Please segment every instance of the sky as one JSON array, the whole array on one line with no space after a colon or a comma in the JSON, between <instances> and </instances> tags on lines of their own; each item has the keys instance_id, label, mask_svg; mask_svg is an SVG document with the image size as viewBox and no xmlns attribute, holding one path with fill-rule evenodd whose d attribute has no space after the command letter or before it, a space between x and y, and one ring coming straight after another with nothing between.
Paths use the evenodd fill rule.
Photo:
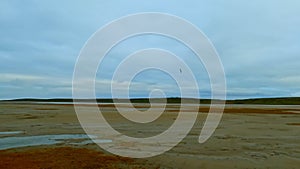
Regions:
<instances>
[{"instance_id":1,"label":"sky","mask_svg":"<svg viewBox=\"0 0 300 169\"><path fill-rule=\"evenodd\" d=\"M209 39L216 49L222 62L226 76L227 90L227 98L232 99L267 97L300 97L300 28L300 1L292 0L255 0L251 1L237 0L230 0L224 1L220 0L206 1L195 0L189 1L158 0L144 1L137 0L85 1L54 1L46 0L42 1L34 0L23 1L19 0L1 0L0 6L0 99L27 98L53 98L72 97L72 77L77 58L81 49L92 34L105 25L114 20L127 15L144 12L160 12L175 15L185 19L199 28ZM114 47L105 57L98 70L96 81L96 96L104 98L111 97L110 90L113 72L122 60L134 51L146 48L161 48L171 51L185 61L192 70L198 83L200 96L204 98L209 98L211 93L208 75L205 69L188 48L170 38L154 35L147 35L143 36L130 38ZM175 97L179 95L179 88L171 77L164 73L156 70L148 70L139 74L132 80L130 88L130 97L148 97L152 89L160 89L164 91L166 96Z\"/></svg>"}]
</instances>

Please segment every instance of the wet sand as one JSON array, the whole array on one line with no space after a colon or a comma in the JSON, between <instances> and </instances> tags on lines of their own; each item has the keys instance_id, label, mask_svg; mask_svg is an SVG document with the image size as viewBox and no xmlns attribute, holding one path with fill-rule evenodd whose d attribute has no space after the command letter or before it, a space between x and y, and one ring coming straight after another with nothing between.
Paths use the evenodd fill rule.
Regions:
<instances>
[{"instance_id":1,"label":"wet sand","mask_svg":"<svg viewBox=\"0 0 300 169\"><path fill-rule=\"evenodd\" d=\"M270 106L242 105L228 105L219 126L212 137L206 142L202 144L197 143L199 135L209 107L204 106L200 108L197 120L193 128L185 139L179 144L171 150L161 155L145 159L134 159L118 157L107 152L85 138L76 138L60 140L60 142L47 145L20 147L0 150L0 168L34 168L298 168L300 165L300 106ZM0 135L0 139L12 137L42 136L49 135L62 135L85 134L78 121L73 105L67 104L2 103L0 103ZM107 104L100 107L107 119L115 129L125 134L138 137L146 137L155 135L162 132L170 126L176 118L179 106L175 104L168 105L165 113L156 121L148 125L137 124L132 124L119 115L113 106ZM147 108L146 104L137 104L138 108Z\"/></svg>"}]
</instances>

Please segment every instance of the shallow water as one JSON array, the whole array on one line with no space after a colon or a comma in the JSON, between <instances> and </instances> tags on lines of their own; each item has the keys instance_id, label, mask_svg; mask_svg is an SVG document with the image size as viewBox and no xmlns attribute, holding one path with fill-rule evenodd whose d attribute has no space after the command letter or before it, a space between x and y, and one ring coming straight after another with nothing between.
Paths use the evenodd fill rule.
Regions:
<instances>
[{"instance_id":1,"label":"shallow water","mask_svg":"<svg viewBox=\"0 0 300 169\"><path fill-rule=\"evenodd\" d=\"M25 132L23 131L6 131L4 132L0 132L0 135L9 135L22 134Z\"/></svg>"},{"instance_id":2,"label":"shallow water","mask_svg":"<svg viewBox=\"0 0 300 169\"><path fill-rule=\"evenodd\" d=\"M110 140L106 140L96 139L97 137L95 136L83 134L64 134L60 135L45 135L35 136L15 137L8 137L0 138L0 150L3 150L13 148L25 147L29 146L50 145L62 143L66 143L67 140L69 144L83 145L93 143L93 141L89 139L92 138L98 143L104 143L113 142Z\"/></svg>"},{"instance_id":3,"label":"shallow water","mask_svg":"<svg viewBox=\"0 0 300 169\"><path fill-rule=\"evenodd\" d=\"M94 143L98 144L99 143L111 143L112 141L113 140L103 139L95 139L91 140L87 140L77 143L71 143L69 144L76 145L85 145Z\"/></svg>"}]
</instances>

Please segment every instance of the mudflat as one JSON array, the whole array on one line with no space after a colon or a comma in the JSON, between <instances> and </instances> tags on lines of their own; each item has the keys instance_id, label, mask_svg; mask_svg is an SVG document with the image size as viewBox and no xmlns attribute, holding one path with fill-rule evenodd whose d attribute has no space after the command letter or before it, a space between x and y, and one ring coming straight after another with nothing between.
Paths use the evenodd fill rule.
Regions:
<instances>
[{"instance_id":1,"label":"mudflat","mask_svg":"<svg viewBox=\"0 0 300 169\"><path fill-rule=\"evenodd\" d=\"M185 139L174 148L161 155L144 159L135 159L116 156L105 151L92 142L81 127L72 104L50 104L29 102L17 103L0 103L0 168L296 168L300 167L300 106L244 105L227 105L220 123L217 129L211 138L203 144L198 143L198 138L209 108L206 104L200 107L198 117L194 126ZM120 115L112 104L105 104L99 106L109 123L117 130L127 135L139 137L148 137L161 133L172 125L178 114L180 104L169 104L161 117L151 124L133 124ZM149 105L140 103L135 105L139 109L147 109ZM102 140L105 142L110 140Z\"/></svg>"}]
</instances>

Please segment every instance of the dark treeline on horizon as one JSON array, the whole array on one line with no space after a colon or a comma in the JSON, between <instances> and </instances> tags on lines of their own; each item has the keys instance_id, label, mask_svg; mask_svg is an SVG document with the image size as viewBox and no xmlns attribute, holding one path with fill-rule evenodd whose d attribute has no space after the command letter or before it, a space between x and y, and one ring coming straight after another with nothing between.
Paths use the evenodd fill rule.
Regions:
<instances>
[{"instance_id":1,"label":"dark treeline on horizon","mask_svg":"<svg viewBox=\"0 0 300 169\"><path fill-rule=\"evenodd\" d=\"M226 100L226 104L259 104L280 105L300 105L300 97L283 97L279 98L264 98L244 99L230 100ZM73 102L73 98L56 98L48 99L28 98L24 98L20 99L2 100L0 101L2 102L12 101L19 102ZM184 98L186 103L187 102L196 103L198 102L202 104L209 104L211 103L211 99L198 99ZM149 98L133 98L129 100L133 103L149 103ZM96 99L98 103L113 103L114 99L106 98L98 98ZM173 97L169 97L171 98L166 98L168 103L181 103L181 98ZM163 99L159 98L151 98L151 102L156 102L158 103L163 101ZM76 101L83 102L90 102L94 100L90 99L76 99ZM123 102L128 101L128 99L115 99L119 102Z\"/></svg>"}]
</instances>

